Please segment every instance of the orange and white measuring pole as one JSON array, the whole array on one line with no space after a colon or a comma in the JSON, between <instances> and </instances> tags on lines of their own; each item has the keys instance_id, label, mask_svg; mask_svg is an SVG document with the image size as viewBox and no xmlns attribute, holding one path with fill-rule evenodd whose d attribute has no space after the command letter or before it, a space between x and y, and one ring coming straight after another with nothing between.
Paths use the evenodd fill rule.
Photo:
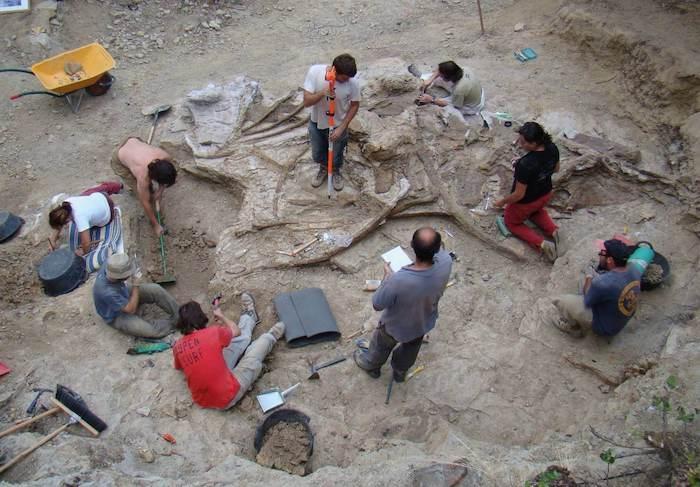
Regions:
<instances>
[{"instance_id":1,"label":"orange and white measuring pole","mask_svg":"<svg viewBox=\"0 0 700 487\"><path fill-rule=\"evenodd\" d=\"M336 76L335 67L331 66L326 72L326 80L329 84L329 93L327 97L328 103L328 110L326 113L328 117L329 134L328 145L327 174L328 172L328 197L331 198L333 188L332 184L333 172L333 143L330 139L332 133L335 127L335 122L334 118L335 112L335 86Z\"/></svg>"}]
</instances>

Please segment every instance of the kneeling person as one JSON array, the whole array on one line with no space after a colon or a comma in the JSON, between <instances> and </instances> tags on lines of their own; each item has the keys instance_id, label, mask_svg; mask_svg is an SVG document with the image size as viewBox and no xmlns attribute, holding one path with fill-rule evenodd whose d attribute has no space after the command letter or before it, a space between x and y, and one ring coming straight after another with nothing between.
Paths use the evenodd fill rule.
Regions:
<instances>
[{"instance_id":1,"label":"kneeling person","mask_svg":"<svg viewBox=\"0 0 700 487\"><path fill-rule=\"evenodd\" d=\"M184 336L176 342L173 348L175 368L183 370L194 402L204 408L227 409L232 407L245 395L262 371L263 360L270 352L277 341L283 336L285 329L284 323L279 322L252 343L251 338L254 327L259 321L253 298L249 293L242 293L241 298L243 310L238 324L224 316L217 306L213 311L214 321L222 325L207 326L208 319L197 302L191 301L180 307L177 328Z\"/></svg>"},{"instance_id":2,"label":"kneeling person","mask_svg":"<svg viewBox=\"0 0 700 487\"><path fill-rule=\"evenodd\" d=\"M98 274L93 287L93 298L96 311L110 326L128 335L150 338L161 338L173 332L175 323L177 319L178 305L174 297L158 284L142 284L133 276L134 272L133 266L127 254L114 254L108 258L107 265L102 267ZM147 321L136 314L142 304L155 304L168 314L168 318ZM132 278L131 283L127 284L128 278Z\"/></svg>"},{"instance_id":3,"label":"kneeling person","mask_svg":"<svg viewBox=\"0 0 700 487\"><path fill-rule=\"evenodd\" d=\"M635 314L641 289L640 282L643 271L638 265L627 265L633 249L620 240L615 239L605 241L599 255L599 268L608 271L596 277L587 274L583 287L583 295L562 295L552 301L562 315L564 322L554 322L555 326L565 332L582 338L589 329L599 336L613 336L618 334Z\"/></svg>"}]
</instances>

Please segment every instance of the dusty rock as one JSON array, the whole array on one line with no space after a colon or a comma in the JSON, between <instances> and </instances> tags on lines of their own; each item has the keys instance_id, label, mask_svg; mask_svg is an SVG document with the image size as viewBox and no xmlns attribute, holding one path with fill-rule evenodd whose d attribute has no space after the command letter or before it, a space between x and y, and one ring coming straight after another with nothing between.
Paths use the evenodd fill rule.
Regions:
<instances>
[{"instance_id":1,"label":"dusty rock","mask_svg":"<svg viewBox=\"0 0 700 487\"><path fill-rule=\"evenodd\" d=\"M525 28L525 24L521 22L514 24L514 29L513 27L514 32L520 32L524 30Z\"/></svg>"},{"instance_id":2,"label":"dusty rock","mask_svg":"<svg viewBox=\"0 0 700 487\"><path fill-rule=\"evenodd\" d=\"M154 462L156 457L154 451L148 448L139 448L137 451L139 458L145 463L152 463Z\"/></svg>"}]
</instances>

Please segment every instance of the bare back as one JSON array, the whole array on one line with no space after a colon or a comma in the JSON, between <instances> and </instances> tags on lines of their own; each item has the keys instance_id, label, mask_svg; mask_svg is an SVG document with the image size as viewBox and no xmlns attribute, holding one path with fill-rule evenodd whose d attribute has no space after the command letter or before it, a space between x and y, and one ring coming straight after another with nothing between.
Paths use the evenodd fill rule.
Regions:
<instances>
[{"instance_id":1,"label":"bare back","mask_svg":"<svg viewBox=\"0 0 700 487\"><path fill-rule=\"evenodd\" d=\"M145 143L137 138L129 138L118 151L118 157L120 162L127 167L140 184L148 184L148 164L155 159L163 159L170 160L171 156L167 152L157 147Z\"/></svg>"}]
</instances>

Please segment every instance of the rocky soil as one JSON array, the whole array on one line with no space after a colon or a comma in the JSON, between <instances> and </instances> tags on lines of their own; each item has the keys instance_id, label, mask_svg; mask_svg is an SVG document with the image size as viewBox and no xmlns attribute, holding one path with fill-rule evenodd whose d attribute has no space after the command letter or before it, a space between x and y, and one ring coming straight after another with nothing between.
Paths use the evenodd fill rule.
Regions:
<instances>
[{"instance_id":1,"label":"rocky soil","mask_svg":"<svg viewBox=\"0 0 700 487\"><path fill-rule=\"evenodd\" d=\"M74 427L4 474L2 481L40 485L188 485L206 483L250 485L518 485L559 472L561 481L606 485L607 466L599 455L613 449L609 486L669 485L669 474L687 482L697 465L670 461L675 451L693 451L699 426L686 415L700 405L700 334L697 315L700 220L697 183L700 140L700 10L695 2L544 0L521 2L482 0L487 33L480 37L475 2L462 0L411 2L229 2L130 0L36 3L31 13L3 15L1 67L22 67L97 39L117 60L115 87L104 97L86 97L75 115L61 100L37 95L0 103L0 206L27 220L20 236L0 246L0 359L14 370L0 379L0 422L4 428L22 417L35 388L65 384L79 392L109 427L98 439L87 438ZM165 195L169 258L178 283L170 289L179 301L224 295L224 311L238 314L237 294L245 289L254 291L263 320L256 335L276 322L271 300L277 293L311 286L324 289L343 335L340 342L295 349L277 345L252 393L230 412L197 409L168 351L145 358L125 355L134 341L103 325L92 306L90 281L69 295L47 298L35 278L35 265L46 251L46 212L55 193L74 193L113 176L108 159L119 140L129 134L146 135L149 124L140 109L157 102L174 105L156 132L156 140L177 156L180 179ZM562 153L562 171L556 178L552 213L566 235L566 251L551 267L514 239L498 235L492 214L474 212L486 190L509 190L513 132L499 125L485 132L477 119L463 123L433 107L414 106L415 81L404 69L411 61L426 69L446 57L471 66L484 82L488 111L508 111L518 122L536 118L552 132ZM396 245L406 246L415 227L435 225L459 258L441 305L439 324L418 359L425 370L405 384L395 386L390 406L384 404L388 373L372 381L349 360L322 371L320 381L306 381L309 362L352 354L351 333L367 337L376 320L364 282L381 276L380 253ZM673 265L673 279L643 296L636 318L613 340L589 337L577 342L550 326L552 294L576 291L582 268L595 256L591 241L620 232L653 242ZM313 174L304 127L306 111L295 113L306 68L347 49L359 59L363 106L351 130L345 190L332 199L307 184ZM310 416L315 439L308 477L297 477L256 464L252 438L263 417L254 400L255 392L304 381L288 404ZM153 280L159 277L157 246L135 196L128 191L115 198L123 210L128 250L139 254ZM1 463L63 423L57 418L2 439ZM296 258L282 254L322 232L354 237L349 248L321 242ZM15 73L1 73L0 98L39 87L37 79ZM511 53L526 46L536 49L539 59L521 65ZM202 91L228 93L212 104L195 103ZM213 128L205 122L214 113L228 121ZM249 126L272 109L271 115L254 129ZM655 449L649 455L627 455L640 449Z\"/></svg>"}]
</instances>

